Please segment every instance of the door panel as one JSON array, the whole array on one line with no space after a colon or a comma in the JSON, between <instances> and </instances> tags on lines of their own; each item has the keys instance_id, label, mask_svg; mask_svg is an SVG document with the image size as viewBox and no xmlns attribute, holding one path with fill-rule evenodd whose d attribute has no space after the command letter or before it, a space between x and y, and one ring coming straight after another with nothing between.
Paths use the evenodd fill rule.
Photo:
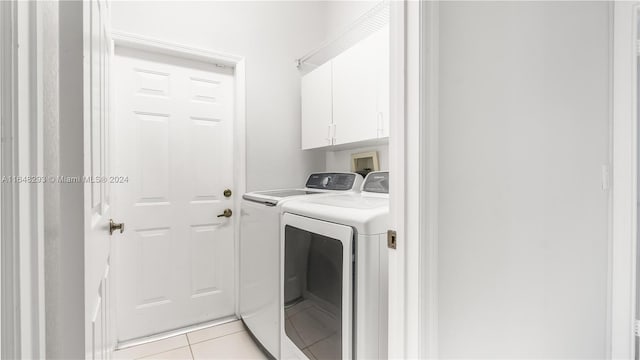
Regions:
<instances>
[{"instance_id":1,"label":"door panel","mask_svg":"<svg viewBox=\"0 0 640 360\"><path fill-rule=\"evenodd\" d=\"M139 174L141 187L140 189L138 203L149 202L167 201L168 197L169 183L169 165L167 161L169 154L169 146L168 142L169 134L169 116L162 114L148 114L136 113L135 119L138 123L139 128L140 160Z\"/></svg>"},{"instance_id":2,"label":"door panel","mask_svg":"<svg viewBox=\"0 0 640 360\"><path fill-rule=\"evenodd\" d=\"M233 197L223 197L223 190L233 186L233 71L210 64L117 46L115 60L117 79L117 113L116 134L118 141L116 168L119 175L129 176L129 184L118 187L117 210L130 229L118 244L118 340L123 341L231 315L234 311L234 251L233 223L230 218L216 217L233 204Z\"/></svg>"},{"instance_id":3,"label":"door panel","mask_svg":"<svg viewBox=\"0 0 640 360\"><path fill-rule=\"evenodd\" d=\"M220 242L216 234L217 226L212 226L206 225L204 226L192 226L190 230L190 269L192 274L191 281L191 288L190 295L194 297L209 295L220 291L220 274L217 266L217 261L211 261L210 254L215 254L219 253L220 247Z\"/></svg>"},{"instance_id":4,"label":"door panel","mask_svg":"<svg viewBox=\"0 0 640 360\"><path fill-rule=\"evenodd\" d=\"M168 283L162 280L170 277L170 268L165 265L171 262L171 254L170 250L171 238L171 232L168 227L159 229L136 231L136 239L138 251L136 258L139 259L138 268L136 272L137 276L136 287L138 289L138 306L145 307L160 303L170 302L167 296L168 290Z\"/></svg>"}]
</instances>

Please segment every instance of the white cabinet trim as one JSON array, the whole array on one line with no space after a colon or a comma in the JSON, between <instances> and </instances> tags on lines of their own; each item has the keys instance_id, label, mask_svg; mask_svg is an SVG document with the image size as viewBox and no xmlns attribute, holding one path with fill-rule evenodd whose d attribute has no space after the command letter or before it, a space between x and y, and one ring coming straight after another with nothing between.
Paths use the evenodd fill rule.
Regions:
<instances>
[{"instance_id":1,"label":"white cabinet trim","mask_svg":"<svg viewBox=\"0 0 640 360\"><path fill-rule=\"evenodd\" d=\"M612 33L613 51L613 87L612 156L612 166L611 223L609 269L610 293L608 297L610 308L607 314L607 347L612 350L607 356L611 359L633 359L635 351L634 320L637 315L635 310L636 296L637 197L638 186L637 179L638 144L637 140L638 112L637 88L638 84L637 70L638 56L635 45L640 2L616 2L613 6Z\"/></svg>"}]
</instances>

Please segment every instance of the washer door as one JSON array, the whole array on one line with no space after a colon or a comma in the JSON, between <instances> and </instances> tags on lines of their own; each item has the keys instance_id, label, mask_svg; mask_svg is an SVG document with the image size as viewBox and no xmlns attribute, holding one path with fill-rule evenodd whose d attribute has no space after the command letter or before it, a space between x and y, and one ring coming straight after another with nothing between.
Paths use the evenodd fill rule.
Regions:
<instances>
[{"instance_id":1,"label":"washer door","mask_svg":"<svg viewBox=\"0 0 640 360\"><path fill-rule=\"evenodd\" d=\"M306 358L329 359L352 358L353 290L353 239L354 233L351 227L304 217L288 213L283 215L281 251L282 255L282 318L283 358Z\"/></svg>"}]
</instances>

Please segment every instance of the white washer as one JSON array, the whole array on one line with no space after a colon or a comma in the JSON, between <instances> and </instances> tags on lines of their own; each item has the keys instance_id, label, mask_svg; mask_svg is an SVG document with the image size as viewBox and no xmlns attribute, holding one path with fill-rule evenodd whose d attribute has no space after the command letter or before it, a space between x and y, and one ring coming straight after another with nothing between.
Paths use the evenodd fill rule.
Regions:
<instances>
[{"instance_id":1,"label":"white washer","mask_svg":"<svg viewBox=\"0 0 640 360\"><path fill-rule=\"evenodd\" d=\"M284 260L281 266L281 291L284 299L281 306L282 359L376 359L388 357L387 345L388 283L387 240L386 236L389 222L388 172L374 172L369 174L365 180L360 194L333 195L319 198L312 197L287 202L282 206L281 245L281 255Z\"/></svg>"},{"instance_id":2,"label":"white washer","mask_svg":"<svg viewBox=\"0 0 640 360\"><path fill-rule=\"evenodd\" d=\"M363 180L361 174L332 172L311 174L307 180L305 188L250 192L245 194L241 203L240 234L239 315L255 339L275 358L280 358L280 305L282 301L280 297L280 230L281 208L283 204L294 199L322 197L329 194L359 192Z\"/></svg>"}]
</instances>

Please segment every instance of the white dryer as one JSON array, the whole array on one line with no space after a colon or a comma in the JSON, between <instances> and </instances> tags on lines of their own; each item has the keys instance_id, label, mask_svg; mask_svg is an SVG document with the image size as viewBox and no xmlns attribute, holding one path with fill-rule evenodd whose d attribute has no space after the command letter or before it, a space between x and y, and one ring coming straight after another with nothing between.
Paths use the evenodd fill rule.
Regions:
<instances>
[{"instance_id":1,"label":"white dryer","mask_svg":"<svg viewBox=\"0 0 640 360\"><path fill-rule=\"evenodd\" d=\"M320 198L308 198L286 202L282 207L281 244L281 255L284 260L281 267L281 307L282 359L374 359L387 358L388 274L386 233L389 225L388 172L374 172L369 174L365 180L360 194L333 195Z\"/></svg>"},{"instance_id":2,"label":"white dryer","mask_svg":"<svg viewBox=\"0 0 640 360\"><path fill-rule=\"evenodd\" d=\"M241 204L240 231L239 309L239 315L253 336L272 357L280 358L280 328L280 305L282 301L280 297L280 231L281 209L283 204L294 199L317 197L330 194L359 192L363 181L362 176L355 173L326 172L312 174L308 177L305 187L300 189L288 189L252 192L244 194Z\"/></svg>"}]
</instances>

